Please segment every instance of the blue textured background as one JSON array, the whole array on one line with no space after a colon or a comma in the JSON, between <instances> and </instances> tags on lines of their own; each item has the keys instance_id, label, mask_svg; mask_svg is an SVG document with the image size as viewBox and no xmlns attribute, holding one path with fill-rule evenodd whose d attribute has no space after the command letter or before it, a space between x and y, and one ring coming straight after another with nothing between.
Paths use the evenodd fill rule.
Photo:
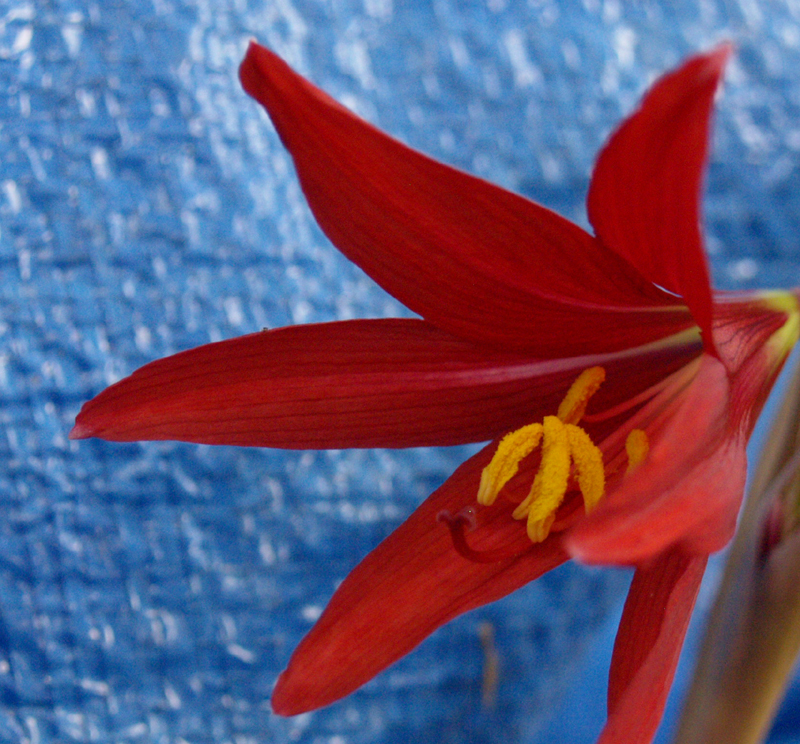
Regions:
<instances>
[{"instance_id":1,"label":"blue textured background","mask_svg":"<svg viewBox=\"0 0 800 744\"><path fill-rule=\"evenodd\" d=\"M600 725L610 639L628 578L625 572L567 566L506 600L454 622L357 694L323 711L290 719L273 717L267 704L274 679L343 576L464 458L465 449L291 453L171 444L116 445L66 440L80 403L145 362L194 345L287 323L397 314L404 311L334 251L309 216L287 156L261 110L240 91L236 71L249 37L257 37L354 110L418 149L532 197L585 224L583 201L593 158L611 127L633 106L647 83L687 54L729 37L739 44L719 110L706 209L715 284L728 288L800 284L800 4L797 0L657 2L617 0L437 0L0 0L0 549L0 741L204 744L418 742L592 742ZM482 709L480 624L493 623L502 665L497 706ZM786 704L774 741L800 741L797 694ZM711 583L701 594L701 608L713 597Z\"/></svg>"}]
</instances>

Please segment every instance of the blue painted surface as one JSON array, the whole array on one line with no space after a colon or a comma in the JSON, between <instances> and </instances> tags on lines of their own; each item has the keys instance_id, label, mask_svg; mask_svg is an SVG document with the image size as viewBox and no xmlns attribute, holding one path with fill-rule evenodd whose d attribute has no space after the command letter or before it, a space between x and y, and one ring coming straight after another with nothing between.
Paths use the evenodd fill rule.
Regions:
<instances>
[{"instance_id":1,"label":"blue painted surface","mask_svg":"<svg viewBox=\"0 0 800 744\"><path fill-rule=\"evenodd\" d=\"M250 36L270 46L329 92L381 127L427 153L523 193L585 224L583 202L593 159L608 131L632 108L649 80L691 52L731 37L740 45L719 110L706 205L709 246L716 286L731 288L800 284L800 5L791 1L669 2L597 0L446 2L283 0L0 0L0 458L0 742L327 742L592 742L599 726L610 636L628 577L622 572L567 566L508 599L454 622L361 691L327 710L285 721L270 714L268 700L273 681L343 575L466 457L467 449L292 453L172 444L71 443L65 438L81 402L145 362L201 343L291 323L405 312L329 246L305 207L288 158L263 114L240 90L235 73ZM486 619L494 624L502 664L498 703L493 711L480 708L482 656L478 628ZM775 742L799 741L795 688L777 726ZM579 668L588 649L597 651L587 670Z\"/></svg>"}]
</instances>

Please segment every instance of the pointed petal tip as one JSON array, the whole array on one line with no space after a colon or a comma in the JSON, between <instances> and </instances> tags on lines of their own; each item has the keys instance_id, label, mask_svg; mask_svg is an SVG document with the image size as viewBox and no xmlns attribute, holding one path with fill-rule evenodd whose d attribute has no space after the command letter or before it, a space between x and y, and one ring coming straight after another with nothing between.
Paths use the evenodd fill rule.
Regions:
<instances>
[{"instance_id":1,"label":"pointed petal tip","mask_svg":"<svg viewBox=\"0 0 800 744\"><path fill-rule=\"evenodd\" d=\"M271 697L270 704L273 712L277 715L284 717L294 716L308 711L318 706L313 706L298 704L298 700L287 692L286 687L286 670L279 675Z\"/></svg>"},{"instance_id":2,"label":"pointed petal tip","mask_svg":"<svg viewBox=\"0 0 800 744\"><path fill-rule=\"evenodd\" d=\"M254 36L248 40L248 46L243 64L254 57L254 56L262 54L266 56L274 56L274 54L267 48L258 43Z\"/></svg>"},{"instance_id":3,"label":"pointed petal tip","mask_svg":"<svg viewBox=\"0 0 800 744\"><path fill-rule=\"evenodd\" d=\"M254 39L250 39L247 50L238 70L239 77L244 89L249 93L248 84L248 80L252 73L253 64L256 64L255 58L259 54L260 46Z\"/></svg>"},{"instance_id":4,"label":"pointed petal tip","mask_svg":"<svg viewBox=\"0 0 800 744\"><path fill-rule=\"evenodd\" d=\"M729 41L724 41L704 54L699 55L705 62L705 69L708 77L718 85L723 77L728 61L735 51L735 47L733 43Z\"/></svg>"},{"instance_id":5,"label":"pointed petal tip","mask_svg":"<svg viewBox=\"0 0 800 744\"><path fill-rule=\"evenodd\" d=\"M239 79L245 91L253 97L259 99L257 94L263 87L262 77L269 75L269 68L272 64L279 63L285 64L280 58L267 48L259 44L255 39L251 38L244 58L239 66Z\"/></svg>"},{"instance_id":6,"label":"pointed petal tip","mask_svg":"<svg viewBox=\"0 0 800 744\"><path fill-rule=\"evenodd\" d=\"M628 260L650 281L683 298L701 330L706 350L710 355L719 356L712 333L713 311L708 265L703 246L701 203L702 184L706 167L714 102L727 63L735 46L726 40L707 51L688 58L680 66L661 77L644 96L639 108L621 124L599 155L590 186L587 205L589 218L601 242Z\"/></svg>"},{"instance_id":7,"label":"pointed petal tip","mask_svg":"<svg viewBox=\"0 0 800 744\"><path fill-rule=\"evenodd\" d=\"M735 50L735 46L733 42L727 40L720 43L710 51L707 55L709 62L721 70L725 65Z\"/></svg>"},{"instance_id":8,"label":"pointed petal tip","mask_svg":"<svg viewBox=\"0 0 800 744\"><path fill-rule=\"evenodd\" d=\"M591 551L588 551L584 548L582 540L577 540L571 537L564 538L564 545L565 549L572 559L585 565L589 565L597 561L592 561Z\"/></svg>"},{"instance_id":9,"label":"pointed petal tip","mask_svg":"<svg viewBox=\"0 0 800 744\"><path fill-rule=\"evenodd\" d=\"M378 131L309 82L272 51L252 42L238 72L244 90L265 108L281 140L292 155L302 189L321 228L336 247L393 296L433 324L462 338L509 348L534 348L538 354L563 355L635 346L687 327L690 321L673 298L668 298L579 227L537 204L437 162ZM596 308L591 331L585 321L585 304ZM530 249L520 254L518 245L527 244ZM668 305L678 312L660 312ZM575 272L576 261L584 268Z\"/></svg>"},{"instance_id":10,"label":"pointed petal tip","mask_svg":"<svg viewBox=\"0 0 800 744\"><path fill-rule=\"evenodd\" d=\"M564 547L570 558L584 565L602 565L633 566L640 562L645 562L652 557L653 552L647 545L641 546L620 545L616 540L604 540L602 535L598 538L592 534L585 535L583 531L578 531L577 534L568 536L564 541Z\"/></svg>"},{"instance_id":11,"label":"pointed petal tip","mask_svg":"<svg viewBox=\"0 0 800 744\"><path fill-rule=\"evenodd\" d=\"M614 536L610 539L606 539L602 536L584 535L582 532L573 537L567 538L564 542L564 546L571 559L585 565L632 567L648 563L657 553L659 546L652 547L646 539L638 540L625 535L621 537Z\"/></svg>"},{"instance_id":12,"label":"pointed petal tip","mask_svg":"<svg viewBox=\"0 0 800 744\"><path fill-rule=\"evenodd\" d=\"M95 435L92 428L83 423L76 421L76 422L72 429L69 433L68 438L71 440L78 440L90 438Z\"/></svg>"},{"instance_id":13,"label":"pointed petal tip","mask_svg":"<svg viewBox=\"0 0 800 744\"><path fill-rule=\"evenodd\" d=\"M359 684L353 685L346 682L343 686L340 680L332 685L325 679L324 674L318 676L313 674L308 666L301 665L302 672L290 662L289 666L280 673L273 689L270 705L274 714L284 717L290 717L308 713L332 704L359 688ZM316 663L325 664L318 659Z\"/></svg>"},{"instance_id":14,"label":"pointed petal tip","mask_svg":"<svg viewBox=\"0 0 800 744\"><path fill-rule=\"evenodd\" d=\"M239 76L241 84L246 92L266 107L271 99L269 95L271 85L278 89L288 82L296 82L299 78L284 59L270 49L260 44L255 38L251 38L245 55L239 67ZM274 112L268 108L271 117Z\"/></svg>"}]
</instances>

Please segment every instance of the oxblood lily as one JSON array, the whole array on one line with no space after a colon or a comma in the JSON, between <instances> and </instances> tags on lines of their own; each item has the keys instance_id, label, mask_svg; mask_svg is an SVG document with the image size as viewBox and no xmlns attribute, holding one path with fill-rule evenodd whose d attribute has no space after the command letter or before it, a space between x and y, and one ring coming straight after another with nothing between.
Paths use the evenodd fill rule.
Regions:
<instances>
[{"instance_id":1,"label":"oxblood lily","mask_svg":"<svg viewBox=\"0 0 800 744\"><path fill-rule=\"evenodd\" d=\"M541 206L416 153L357 118L297 74L271 52L253 43L240 70L245 89L264 105L294 160L303 190L321 226L340 250L423 319L362 320L276 329L194 349L147 365L83 406L72 435L122 441L155 439L292 448L395 447L493 441L461 467L348 576L279 679L272 700L275 711L286 716L322 706L350 693L459 613L498 599L573 556L588 562L637 566L614 650L604 742L649 742L659 721L708 554L730 540L745 480L745 446L762 403L798 334L798 302L793 293L712 296L700 232L699 195L706 159L713 98L731 49L727 45L696 57L658 82L603 150L593 176L587 205L596 238ZM534 506L519 506L534 482ZM511 516L528 518L528 529Z\"/></svg>"}]
</instances>

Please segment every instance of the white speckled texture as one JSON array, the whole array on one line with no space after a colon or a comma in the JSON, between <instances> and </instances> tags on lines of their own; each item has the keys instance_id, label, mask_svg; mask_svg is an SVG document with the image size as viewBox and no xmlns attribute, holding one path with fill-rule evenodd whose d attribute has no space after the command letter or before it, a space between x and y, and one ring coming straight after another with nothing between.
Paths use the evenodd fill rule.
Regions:
<instances>
[{"instance_id":1,"label":"white speckled texture","mask_svg":"<svg viewBox=\"0 0 800 744\"><path fill-rule=\"evenodd\" d=\"M463 460L465 450L291 453L171 444L117 445L65 438L81 402L147 361L181 349L267 327L338 318L396 315L405 311L335 252L309 216L290 163L264 113L241 91L235 73L250 37L266 43L346 105L416 148L538 200L585 225L584 198L593 159L604 138L655 76L691 52L731 37L739 46L720 105L707 199L708 243L716 285L728 288L800 284L800 5L796 1L508 0L0 0L0 624L0 742L50 744L70 742L194 744L429 742L591 742L578 710L568 710L554 729L545 728L566 684L582 685L578 671L581 654L617 605L627 578L623 573L567 567L502 602L454 622L357 694L323 711L285 721L269 713L268 700L276 676L345 573ZM481 621L493 622L502 660L496 709L481 710Z\"/></svg>"}]
</instances>

